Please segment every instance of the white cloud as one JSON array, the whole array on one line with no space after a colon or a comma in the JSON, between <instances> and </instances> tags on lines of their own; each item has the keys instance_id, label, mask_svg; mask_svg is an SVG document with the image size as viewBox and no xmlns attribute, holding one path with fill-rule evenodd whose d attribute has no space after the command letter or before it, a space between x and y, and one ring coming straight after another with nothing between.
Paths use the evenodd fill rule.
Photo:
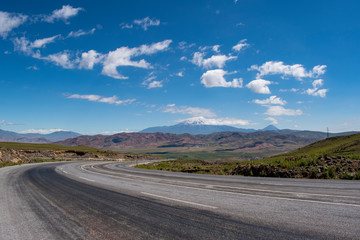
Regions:
<instances>
[{"instance_id":1,"label":"white cloud","mask_svg":"<svg viewBox=\"0 0 360 240\"><path fill-rule=\"evenodd\" d=\"M240 41L239 40L238 44L237 44L231 48L235 51L239 51L238 52L250 46L247 42L247 39L244 39Z\"/></svg>"},{"instance_id":2,"label":"white cloud","mask_svg":"<svg viewBox=\"0 0 360 240\"><path fill-rule=\"evenodd\" d=\"M295 92L299 91L299 89L293 88L289 89L280 89L279 92Z\"/></svg>"},{"instance_id":3,"label":"white cloud","mask_svg":"<svg viewBox=\"0 0 360 240\"><path fill-rule=\"evenodd\" d=\"M94 33L96 29L94 28L92 28L92 29L88 31L83 31L85 30L80 29L76 31L71 31L67 36L67 38L77 38L81 36L94 34Z\"/></svg>"},{"instance_id":4,"label":"white cloud","mask_svg":"<svg viewBox=\"0 0 360 240\"><path fill-rule=\"evenodd\" d=\"M183 72L178 72L176 75L176 76L183 77L184 77Z\"/></svg>"},{"instance_id":5,"label":"white cloud","mask_svg":"<svg viewBox=\"0 0 360 240\"><path fill-rule=\"evenodd\" d=\"M90 50L87 52L83 52L79 61L79 68L82 69L93 69L94 64L96 64L102 61L104 57L105 56L101 54L96 52L95 50Z\"/></svg>"},{"instance_id":6,"label":"white cloud","mask_svg":"<svg viewBox=\"0 0 360 240\"><path fill-rule=\"evenodd\" d=\"M180 120L178 120L178 122L195 123L200 123L204 125L225 125L240 126L249 125L250 123L250 121L249 120L245 120L233 118L206 118L201 116L199 117L194 117L186 119Z\"/></svg>"},{"instance_id":7,"label":"white cloud","mask_svg":"<svg viewBox=\"0 0 360 240\"><path fill-rule=\"evenodd\" d=\"M318 80L314 80L312 84L314 88L318 88L322 86L323 86L323 79L316 79Z\"/></svg>"},{"instance_id":8,"label":"white cloud","mask_svg":"<svg viewBox=\"0 0 360 240\"><path fill-rule=\"evenodd\" d=\"M28 133L41 134L49 134L60 131L67 131L69 130L59 129L30 129L22 131L19 133L26 133L24 134Z\"/></svg>"},{"instance_id":9,"label":"white cloud","mask_svg":"<svg viewBox=\"0 0 360 240\"><path fill-rule=\"evenodd\" d=\"M277 75L277 74L285 76L291 76L300 79L306 77L313 77L321 75L325 73L326 71L325 72L326 65L318 65L314 67L312 71L307 71L301 64L287 65L283 63L285 62L279 61L269 61L260 66L256 65L252 65L249 69L250 70L256 70L260 72L257 74L257 78L268 75Z\"/></svg>"},{"instance_id":10,"label":"white cloud","mask_svg":"<svg viewBox=\"0 0 360 240\"><path fill-rule=\"evenodd\" d=\"M153 81L149 83L147 88L149 89L154 88L159 88L163 87L162 81Z\"/></svg>"},{"instance_id":11,"label":"white cloud","mask_svg":"<svg viewBox=\"0 0 360 240\"><path fill-rule=\"evenodd\" d=\"M216 114L211 111L211 110L204 108L193 107L183 106L178 107L174 104L170 104L166 106L166 108L162 111L164 112L176 114L182 114L189 115L195 117L216 117Z\"/></svg>"},{"instance_id":12,"label":"white cloud","mask_svg":"<svg viewBox=\"0 0 360 240\"><path fill-rule=\"evenodd\" d=\"M133 25L131 24L125 23L121 23L120 25L122 29L132 29L133 27Z\"/></svg>"},{"instance_id":13,"label":"white cloud","mask_svg":"<svg viewBox=\"0 0 360 240\"><path fill-rule=\"evenodd\" d=\"M218 55L214 55L209 58L205 59L204 59L202 64L203 66L204 67L208 69L213 67L222 68L223 68L226 62L226 61L238 58L235 56Z\"/></svg>"},{"instance_id":14,"label":"white cloud","mask_svg":"<svg viewBox=\"0 0 360 240\"><path fill-rule=\"evenodd\" d=\"M314 96L318 96L324 98L326 97L326 93L328 92L328 89L319 89L313 88L315 89L307 89L305 92L306 94Z\"/></svg>"},{"instance_id":15,"label":"white cloud","mask_svg":"<svg viewBox=\"0 0 360 240\"><path fill-rule=\"evenodd\" d=\"M253 100L254 103L262 105L270 105L268 104L277 105L285 105L287 102L286 101L281 99L280 97L274 96L270 96L269 98L265 99L262 100L258 99Z\"/></svg>"},{"instance_id":16,"label":"white cloud","mask_svg":"<svg viewBox=\"0 0 360 240\"><path fill-rule=\"evenodd\" d=\"M190 61L194 64L198 66L202 66L203 62L203 58L205 54L200 52L195 52L193 56L193 59Z\"/></svg>"},{"instance_id":17,"label":"white cloud","mask_svg":"<svg viewBox=\"0 0 360 240\"><path fill-rule=\"evenodd\" d=\"M217 53L219 53L220 52L219 47L220 49L220 45L214 45L212 48L213 51Z\"/></svg>"},{"instance_id":18,"label":"white cloud","mask_svg":"<svg viewBox=\"0 0 360 240\"><path fill-rule=\"evenodd\" d=\"M15 123L4 121L6 120L1 120L0 122L0 126L4 126L15 125Z\"/></svg>"},{"instance_id":19,"label":"white cloud","mask_svg":"<svg viewBox=\"0 0 360 240\"><path fill-rule=\"evenodd\" d=\"M69 18L76 16L79 12L80 11L84 9L80 8L75 8L69 5L63 5L61 9L54 10L51 15L42 17L44 22L45 21L51 23L52 23L57 20L62 20L66 23Z\"/></svg>"},{"instance_id":20,"label":"white cloud","mask_svg":"<svg viewBox=\"0 0 360 240\"><path fill-rule=\"evenodd\" d=\"M25 69L30 70L36 70L34 71L39 70L37 66L35 64L34 66L30 66Z\"/></svg>"},{"instance_id":21,"label":"white cloud","mask_svg":"<svg viewBox=\"0 0 360 240\"><path fill-rule=\"evenodd\" d=\"M170 44L172 43L172 40L165 40L160 42L154 43L153 43L150 45L142 45L138 48L137 49L138 52L137 55L141 55L143 54L150 55L160 51L164 51L168 49Z\"/></svg>"},{"instance_id":22,"label":"white cloud","mask_svg":"<svg viewBox=\"0 0 360 240\"><path fill-rule=\"evenodd\" d=\"M217 69L213 70L209 70L202 75L201 78L201 82L204 86L208 88L215 87L225 87L242 88L243 86L243 80L240 78L236 79L236 78L231 82L227 82L224 77L224 75L228 74L228 72L221 69Z\"/></svg>"},{"instance_id":23,"label":"white cloud","mask_svg":"<svg viewBox=\"0 0 360 240\"><path fill-rule=\"evenodd\" d=\"M56 39L61 37L61 35L57 35L47 38L37 39L33 42L31 42L27 39L25 37L17 38L13 39L14 48L16 51L20 51L26 54L30 54L28 55L34 54L33 51L34 48L44 48L47 44L52 43L56 40Z\"/></svg>"},{"instance_id":24,"label":"white cloud","mask_svg":"<svg viewBox=\"0 0 360 240\"><path fill-rule=\"evenodd\" d=\"M31 46L31 42L24 37L20 37L22 38L17 38L13 39L13 42L15 51L19 51L23 52L27 54L31 54L32 50L30 46Z\"/></svg>"},{"instance_id":25,"label":"white cloud","mask_svg":"<svg viewBox=\"0 0 360 240\"><path fill-rule=\"evenodd\" d=\"M75 99L84 99L89 101L105 103L112 104L120 105L121 104L130 104L135 101L135 99L131 99L119 100L117 96L115 95L111 97L103 97L99 95L84 95L74 94L69 96L66 98Z\"/></svg>"},{"instance_id":26,"label":"white cloud","mask_svg":"<svg viewBox=\"0 0 360 240\"><path fill-rule=\"evenodd\" d=\"M328 89L319 89L319 87L323 86L323 80L321 79L316 79L318 80L314 80L312 84L313 86L312 90L311 88L307 89L304 93L309 94L307 95L318 96L324 98L326 97L326 93L328 92Z\"/></svg>"},{"instance_id":27,"label":"white cloud","mask_svg":"<svg viewBox=\"0 0 360 240\"><path fill-rule=\"evenodd\" d=\"M300 110L286 109L284 107L280 106L269 106L267 111L265 113L266 115L275 116L282 116L280 115L293 116L301 115L304 113Z\"/></svg>"},{"instance_id":28,"label":"white cloud","mask_svg":"<svg viewBox=\"0 0 360 240\"><path fill-rule=\"evenodd\" d=\"M46 45L55 41L55 39L59 38L62 35L57 35L55 36L41 39L37 39L32 43L31 43L30 47L33 48L42 48L46 46Z\"/></svg>"},{"instance_id":29,"label":"white cloud","mask_svg":"<svg viewBox=\"0 0 360 240\"><path fill-rule=\"evenodd\" d=\"M266 121L270 121L272 123L270 124L275 124L273 125L278 124L278 120L272 117L265 118Z\"/></svg>"},{"instance_id":30,"label":"white cloud","mask_svg":"<svg viewBox=\"0 0 360 240\"><path fill-rule=\"evenodd\" d=\"M148 27L153 26L159 26L160 24L160 20L156 19L151 19L148 17L143 18L145 19L134 20L134 22L133 20L134 24L141 26L146 32L148 29Z\"/></svg>"},{"instance_id":31,"label":"white cloud","mask_svg":"<svg viewBox=\"0 0 360 240\"><path fill-rule=\"evenodd\" d=\"M167 50L172 40L164 40L164 41L156 43L149 45L142 45L139 47L132 48L124 47L119 48L114 51L110 51L105 57L103 64L102 74L111 77L118 79L127 79L128 77L122 75L117 71L117 67L122 66L129 66L148 69L151 68L151 64L142 59L138 61L132 61L131 58L137 56L147 54L145 55L150 55L158 52Z\"/></svg>"},{"instance_id":32,"label":"white cloud","mask_svg":"<svg viewBox=\"0 0 360 240\"><path fill-rule=\"evenodd\" d=\"M0 36L4 38L5 39L12 30L18 27L25 22L28 18L26 15L11 13L0 11Z\"/></svg>"},{"instance_id":33,"label":"white cloud","mask_svg":"<svg viewBox=\"0 0 360 240\"><path fill-rule=\"evenodd\" d=\"M317 77L321 75L325 74L326 70L325 70L327 66L325 65L318 65L314 67L313 68L312 73L312 77Z\"/></svg>"},{"instance_id":34,"label":"white cloud","mask_svg":"<svg viewBox=\"0 0 360 240\"><path fill-rule=\"evenodd\" d=\"M246 87L250 89L253 92L263 94L270 94L271 92L268 86L266 86L272 84L272 82L267 80L260 79L256 79L247 84Z\"/></svg>"},{"instance_id":35,"label":"white cloud","mask_svg":"<svg viewBox=\"0 0 360 240\"><path fill-rule=\"evenodd\" d=\"M182 41L178 43L178 48L182 50L194 47L196 44L194 43L190 43L192 44L185 42L187 41Z\"/></svg>"},{"instance_id":36,"label":"white cloud","mask_svg":"<svg viewBox=\"0 0 360 240\"><path fill-rule=\"evenodd\" d=\"M61 52L49 55L46 57L40 57L40 59L43 59L51 62L55 64L56 65L63 67L65 69L71 69L75 68L74 62L71 59L71 53L67 51L62 51L64 52Z\"/></svg>"},{"instance_id":37,"label":"white cloud","mask_svg":"<svg viewBox=\"0 0 360 240\"><path fill-rule=\"evenodd\" d=\"M201 66L208 69L213 67L222 68L223 68L226 62L226 61L238 58L236 56L216 55L211 56L210 58L204 59L204 53L200 52L195 52L191 61L194 64L201 67Z\"/></svg>"}]
</instances>

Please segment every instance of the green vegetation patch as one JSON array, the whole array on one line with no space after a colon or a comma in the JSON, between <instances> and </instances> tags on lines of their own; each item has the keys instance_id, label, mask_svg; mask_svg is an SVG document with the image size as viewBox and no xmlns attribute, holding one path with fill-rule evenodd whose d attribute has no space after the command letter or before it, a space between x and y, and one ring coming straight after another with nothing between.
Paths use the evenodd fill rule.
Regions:
<instances>
[{"instance_id":1,"label":"green vegetation patch","mask_svg":"<svg viewBox=\"0 0 360 240\"><path fill-rule=\"evenodd\" d=\"M145 165L139 165L140 168L172 171L198 173L236 175L272 177L314 178L329 179L353 179L360 180L360 134L354 134L354 135L335 137L323 140L309 145L291 152L253 161L229 162L197 160L181 160L158 162Z\"/></svg>"}]
</instances>

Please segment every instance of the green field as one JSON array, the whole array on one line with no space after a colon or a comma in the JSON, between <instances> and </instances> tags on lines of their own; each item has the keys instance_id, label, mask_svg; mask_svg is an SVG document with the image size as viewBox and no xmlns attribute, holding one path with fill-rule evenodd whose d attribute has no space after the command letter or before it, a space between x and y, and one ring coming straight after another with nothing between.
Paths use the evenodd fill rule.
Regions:
<instances>
[{"instance_id":1,"label":"green field","mask_svg":"<svg viewBox=\"0 0 360 240\"><path fill-rule=\"evenodd\" d=\"M240 175L261 176L270 176L281 177L285 176L296 177L321 178L358 179L360 179L360 134L329 138L309 145L291 152L253 161L228 162L224 161L186 160L167 161L137 166L140 168L161 170L174 171L197 173Z\"/></svg>"}]
</instances>

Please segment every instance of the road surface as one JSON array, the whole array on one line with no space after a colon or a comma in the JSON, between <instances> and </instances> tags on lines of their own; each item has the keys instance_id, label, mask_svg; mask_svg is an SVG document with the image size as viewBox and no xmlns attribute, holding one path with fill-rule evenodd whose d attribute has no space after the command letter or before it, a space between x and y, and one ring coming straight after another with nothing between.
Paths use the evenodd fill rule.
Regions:
<instances>
[{"instance_id":1,"label":"road surface","mask_svg":"<svg viewBox=\"0 0 360 240\"><path fill-rule=\"evenodd\" d=\"M0 168L0 239L360 239L360 181L354 181L260 178L233 176L215 176L143 170L129 167L129 162L65 162L59 163L33 164Z\"/></svg>"}]
</instances>

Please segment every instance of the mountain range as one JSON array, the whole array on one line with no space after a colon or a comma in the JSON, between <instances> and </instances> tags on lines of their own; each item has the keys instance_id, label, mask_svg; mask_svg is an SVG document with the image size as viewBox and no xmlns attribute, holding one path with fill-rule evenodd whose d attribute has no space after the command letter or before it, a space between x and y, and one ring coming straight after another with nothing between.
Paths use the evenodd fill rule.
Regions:
<instances>
[{"instance_id":1,"label":"mountain range","mask_svg":"<svg viewBox=\"0 0 360 240\"><path fill-rule=\"evenodd\" d=\"M70 138L74 138L80 136L82 135L80 134L75 132L67 131L59 131L48 134L41 134L31 133L23 134L10 131L0 130L0 141L3 142L12 142L33 143L45 143L61 141Z\"/></svg>"},{"instance_id":2,"label":"mountain range","mask_svg":"<svg viewBox=\"0 0 360 240\"><path fill-rule=\"evenodd\" d=\"M279 129L272 125L267 126L266 128L257 130L255 129L251 129L237 128L232 126L224 125L211 125L200 119L195 120L190 120L184 121L175 125L169 126L163 126L153 127L147 128L139 132L146 133L154 133L158 132L178 134L182 134L186 133L193 134L209 134L217 132L224 132L228 131L235 132L243 132L247 133L259 131L278 131Z\"/></svg>"}]
</instances>

